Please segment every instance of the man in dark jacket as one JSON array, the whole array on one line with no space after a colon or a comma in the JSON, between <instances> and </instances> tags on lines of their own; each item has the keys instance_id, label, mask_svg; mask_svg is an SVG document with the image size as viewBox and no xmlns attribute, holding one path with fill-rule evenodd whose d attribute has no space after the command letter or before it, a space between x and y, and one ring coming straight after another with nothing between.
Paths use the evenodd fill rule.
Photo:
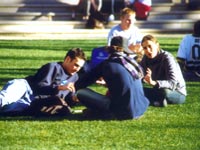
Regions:
<instances>
[{"instance_id":1,"label":"man in dark jacket","mask_svg":"<svg viewBox=\"0 0 200 150\"><path fill-rule=\"evenodd\" d=\"M75 91L74 82L78 81L78 77L77 73L83 65L86 59L83 51L79 48L74 48L69 50L66 55L63 62L54 62L43 65L37 72L35 75L27 77L23 79L15 79L8 82L3 88L0 92L0 111L7 112L20 112L26 109L35 98L39 96L57 96L64 99L68 96L73 94Z\"/></svg>"}]
</instances>

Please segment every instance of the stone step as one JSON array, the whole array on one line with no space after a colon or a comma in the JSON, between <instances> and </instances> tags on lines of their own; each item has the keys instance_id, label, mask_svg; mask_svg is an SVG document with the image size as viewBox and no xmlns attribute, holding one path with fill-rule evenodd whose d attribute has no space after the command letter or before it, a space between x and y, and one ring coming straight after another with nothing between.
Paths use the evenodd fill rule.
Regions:
<instances>
[{"instance_id":1,"label":"stone step","mask_svg":"<svg viewBox=\"0 0 200 150\"><path fill-rule=\"evenodd\" d=\"M36 12L71 12L72 9L75 8L76 5L69 5L61 3L57 3L53 4L49 3L33 4L27 4L23 3L19 4L1 4L0 2L0 12ZM165 3L154 3L156 4L152 4L152 11L162 11L160 12L166 11L181 10L185 10L187 9L187 5L183 4ZM75 10L78 12L82 12L83 7L80 7L80 6Z\"/></svg>"},{"instance_id":2,"label":"stone step","mask_svg":"<svg viewBox=\"0 0 200 150\"><path fill-rule=\"evenodd\" d=\"M62 3L70 5L76 5L78 4L80 0L1 0L0 2L0 6L2 4L55 4Z\"/></svg>"},{"instance_id":3,"label":"stone step","mask_svg":"<svg viewBox=\"0 0 200 150\"><path fill-rule=\"evenodd\" d=\"M162 33L162 30L177 30L178 33L179 29L184 29L182 30L190 31L193 27L193 25L196 20L192 20L188 19L189 20L183 19L184 20L178 19L180 20L174 20L176 21L169 19L171 20L164 20L160 19L162 20L156 20L140 21L136 21L135 24L138 28L145 29L156 29L161 31ZM106 28L109 28L118 23L120 22L118 21L114 21L116 22L110 23L106 26L108 27Z\"/></svg>"},{"instance_id":4,"label":"stone step","mask_svg":"<svg viewBox=\"0 0 200 150\"><path fill-rule=\"evenodd\" d=\"M81 21L32 21L14 21L16 22L10 21L0 21L0 33L60 33L64 33L69 30L76 29L85 29L85 22ZM177 30L177 34L180 31L185 30L185 32L190 31L193 27L194 21L196 20L178 20L174 22L175 21L169 20L159 20L157 21L137 21L136 20L135 25L141 29L151 30L155 29L161 32L164 31ZM113 26L119 23L119 21L114 21L105 26L106 29L110 29Z\"/></svg>"},{"instance_id":5,"label":"stone step","mask_svg":"<svg viewBox=\"0 0 200 150\"><path fill-rule=\"evenodd\" d=\"M27 40L28 39L107 39L108 32L111 31L108 29L73 29L64 31L56 32L42 32L38 33L38 32L9 32L1 33L0 31L0 39L6 40L21 39ZM192 32L181 29L179 29L179 31L172 29L166 29L161 31L157 29L141 29L142 35L151 34L157 37L183 37L185 34L190 33Z\"/></svg>"},{"instance_id":6,"label":"stone step","mask_svg":"<svg viewBox=\"0 0 200 150\"><path fill-rule=\"evenodd\" d=\"M56 3L61 3L73 5L75 5L81 0L1 0L0 2L0 6L2 4L9 4L7 3L14 4L19 4L23 3L28 4L42 4L47 3L45 4L51 3L55 4ZM182 0L152 0L152 3L169 3L178 2L178 3ZM106 4L111 2L111 0L103 0L103 4ZM123 2L123 0L115 0L116 3L121 2Z\"/></svg>"},{"instance_id":7,"label":"stone step","mask_svg":"<svg viewBox=\"0 0 200 150\"><path fill-rule=\"evenodd\" d=\"M173 3L173 0L152 0L153 5L155 3Z\"/></svg>"},{"instance_id":8,"label":"stone step","mask_svg":"<svg viewBox=\"0 0 200 150\"><path fill-rule=\"evenodd\" d=\"M11 4L13 5L7 4L1 4L0 2L0 20L24 20L22 21L39 20L43 21L48 20L53 20L62 21L71 20L72 10L76 9L70 5L66 5L59 3L58 4L44 3L44 2L40 4L23 4L25 3L17 4ZM151 20L154 19L169 19L170 17L173 19L185 19L193 19L198 12L192 11L187 11L186 5L182 4L166 3L154 3L152 7L151 15L150 16ZM82 8L77 8L76 11L76 19L78 20L82 20L83 12ZM119 12L115 12L116 19L119 19ZM189 12L189 15L187 15L187 12ZM180 14L183 13L183 15ZM54 2L53 0L51 1Z\"/></svg>"},{"instance_id":9,"label":"stone step","mask_svg":"<svg viewBox=\"0 0 200 150\"><path fill-rule=\"evenodd\" d=\"M200 19L200 11L173 11L165 12L151 11L149 16L148 19L149 20L153 20L168 19L174 20L175 18L175 20L178 19L178 20L181 19L193 19L195 20Z\"/></svg>"},{"instance_id":10,"label":"stone step","mask_svg":"<svg viewBox=\"0 0 200 150\"><path fill-rule=\"evenodd\" d=\"M41 21L50 21L54 20L59 21L67 21L71 20L71 16L72 14L68 12L69 13L61 13L45 12L18 12L16 13L0 13L0 20L12 20L17 21L15 20L20 21L36 21L34 20ZM83 15L78 14L77 16L76 14L76 19L81 20L81 16Z\"/></svg>"},{"instance_id":11,"label":"stone step","mask_svg":"<svg viewBox=\"0 0 200 150\"><path fill-rule=\"evenodd\" d=\"M174 11L183 10L187 10L187 5L185 4L177 3L179 4L173 3L159 3L161 2L153 4L152 5L152 11L151 9L152 13L154 11L165 12Z\"/></svg>"},{"instance_id":12,"label":"stone step","mask_svg":"<svg viewBox=\"0 0 200 150\"><path fill-rule=\"evenodd\" d=\"M44 4L25 4L21 3L23 4L0 4L0 12L8 13L25 12L71 12L71 9L75 8L74 7L74 6L62 4L48 4L50 3Z\"/></svg>"},{"instance_id":13,"label":"stone step","mask_svg":"<svg viewBox=\"0 0 200 150\"><path fill-rule=\"evenodd\" d=\"M40 13L42 12L19 12L17 13L0 13L0 20L14 20L29 21L33 20L44 21L50 20L59 21L67 21L72 19L72 14L69 12L64 13L60 12L61 13L46 12ZM163 12L159 12L151 11L148 20L159 20L164 19L162 20L169 19L173 19L171 20L178 19L196 19L194 20L200 19L200 11L177 11ZM81 22L83 14L79 13L76 13L76 20L80 20ZM119 19L118 14L116 14L116 19Z\"/></svg>"},{"instance_id":14,"label":"stone step","mask_svg":"<svg viewBox=\"0 0 200 150\"><path fill-rule=\"evenodd\" d=\"M85 29L86 22L82 21L82 17L83 13L82 8L78 7L76 11L76 20L71 22L71 14L73 9L75 9L76 4L68 4L71 3L76 3L78 0L8 0L0 0L0 39L13 38L64 38L68 39L72 38L76 39L77 38L106 38L109 30L113 26L120 23L119 18L119 12L115 11L116 21L111 22L102 29L95 30ZM152 10L149 17L148 21L136 21L136 25L141 29L142 33L147 34L147 33L162 36L171 34L173 36L181 34L181 35L192 32L193 24L195 20L199 19L200 15L200 11L187 11L187 6L184 4L180 4L179 0L152 0ZM110 5L110 0L104 0L104 5ZM116 1L120 2L123 0L118 0Z\"/></svg>"}]
</instances>

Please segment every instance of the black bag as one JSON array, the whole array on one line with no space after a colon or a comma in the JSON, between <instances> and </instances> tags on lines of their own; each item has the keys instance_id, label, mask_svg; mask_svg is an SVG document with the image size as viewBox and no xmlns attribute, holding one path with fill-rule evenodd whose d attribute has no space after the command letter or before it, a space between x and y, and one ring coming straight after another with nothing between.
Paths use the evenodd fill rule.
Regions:
<instances>
[{"instance_id":1,"label":"black bag","mask_svg":"<svg viewBox=\"0 0 200 150\"><path fill-rule=\"evenodd\" d=\"M65 116L70 114L71 113L71 109L65 101L64 99L60 98L57 96L51 96L47 97L38 97L33 101L31 102L30 106L27 111L30 115L37 116Z\"/></svg>"},{"instance_id":2,"label":"black bag","mask_svg":"<svg viewBox=\"0 0 200 150\"><path fill-rule=\"evenodd\" d=\"M106 21L107 22L105 17L104 14L99 11L95 11L91 13L88 20L87 20L86 24L86 28L91 29L101 29L105 28L104 25L105 23L106 25Z\"/></svg>"}]
</instances>

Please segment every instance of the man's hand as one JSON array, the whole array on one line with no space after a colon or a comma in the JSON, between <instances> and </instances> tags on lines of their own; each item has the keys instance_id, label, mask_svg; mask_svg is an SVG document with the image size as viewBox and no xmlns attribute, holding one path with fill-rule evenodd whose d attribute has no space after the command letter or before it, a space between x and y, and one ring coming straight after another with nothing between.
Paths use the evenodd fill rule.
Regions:
<instances>
[{"instance_id":1,"label":"man's hand","mask_svg":"<svg viewBox=\"0 0 200 150\"><path fill-rule=\"evenodd\" d=\"M69 83L65 85L62 85L58 86L58 90L69 90L69 91L74 93L76 91L75 88L74 83L72 82Z\"/></svg>"},{"instance_id":2,"label":"man's hand","mask_svg":"<svg viewBox=\"0 0 200 150\"><path fill-rule=\"evenodd\" d=\"M99 78L96 82L96 84L106 86L106 83L104 79L103 78Z\"/></svg>"}]
</instances>

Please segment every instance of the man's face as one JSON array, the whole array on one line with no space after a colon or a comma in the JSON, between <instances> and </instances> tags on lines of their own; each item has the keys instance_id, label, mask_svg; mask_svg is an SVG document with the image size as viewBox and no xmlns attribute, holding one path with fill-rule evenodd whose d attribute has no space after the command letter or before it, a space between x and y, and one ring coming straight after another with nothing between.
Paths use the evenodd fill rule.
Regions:
<instances>
[{"instance_id":1,"label":"man's face","mask_svg":"<svg viewBox=\"0 0 200 150\"><path fill-rule=\"evenodd\" d=\"M82 68L85 62L84 60L77 57L75 59L71 59L68 55L68 58L67 56L63 63L63 67L67 73L71 74L72 75L77 72L81 69L81 66Z\"/></svg>"},{"instance_id":2,"label":"man's face","mask_svg":"<svg viewBox=\"0 0 200 150\"><path fill-rule=\"evenodd\" d=\"M123 17L121 17L121 27L123 30L127 30L134 24L135 20L135 15L134 14L128 15L128 14Z\"/></svg>"}]
</instances>

